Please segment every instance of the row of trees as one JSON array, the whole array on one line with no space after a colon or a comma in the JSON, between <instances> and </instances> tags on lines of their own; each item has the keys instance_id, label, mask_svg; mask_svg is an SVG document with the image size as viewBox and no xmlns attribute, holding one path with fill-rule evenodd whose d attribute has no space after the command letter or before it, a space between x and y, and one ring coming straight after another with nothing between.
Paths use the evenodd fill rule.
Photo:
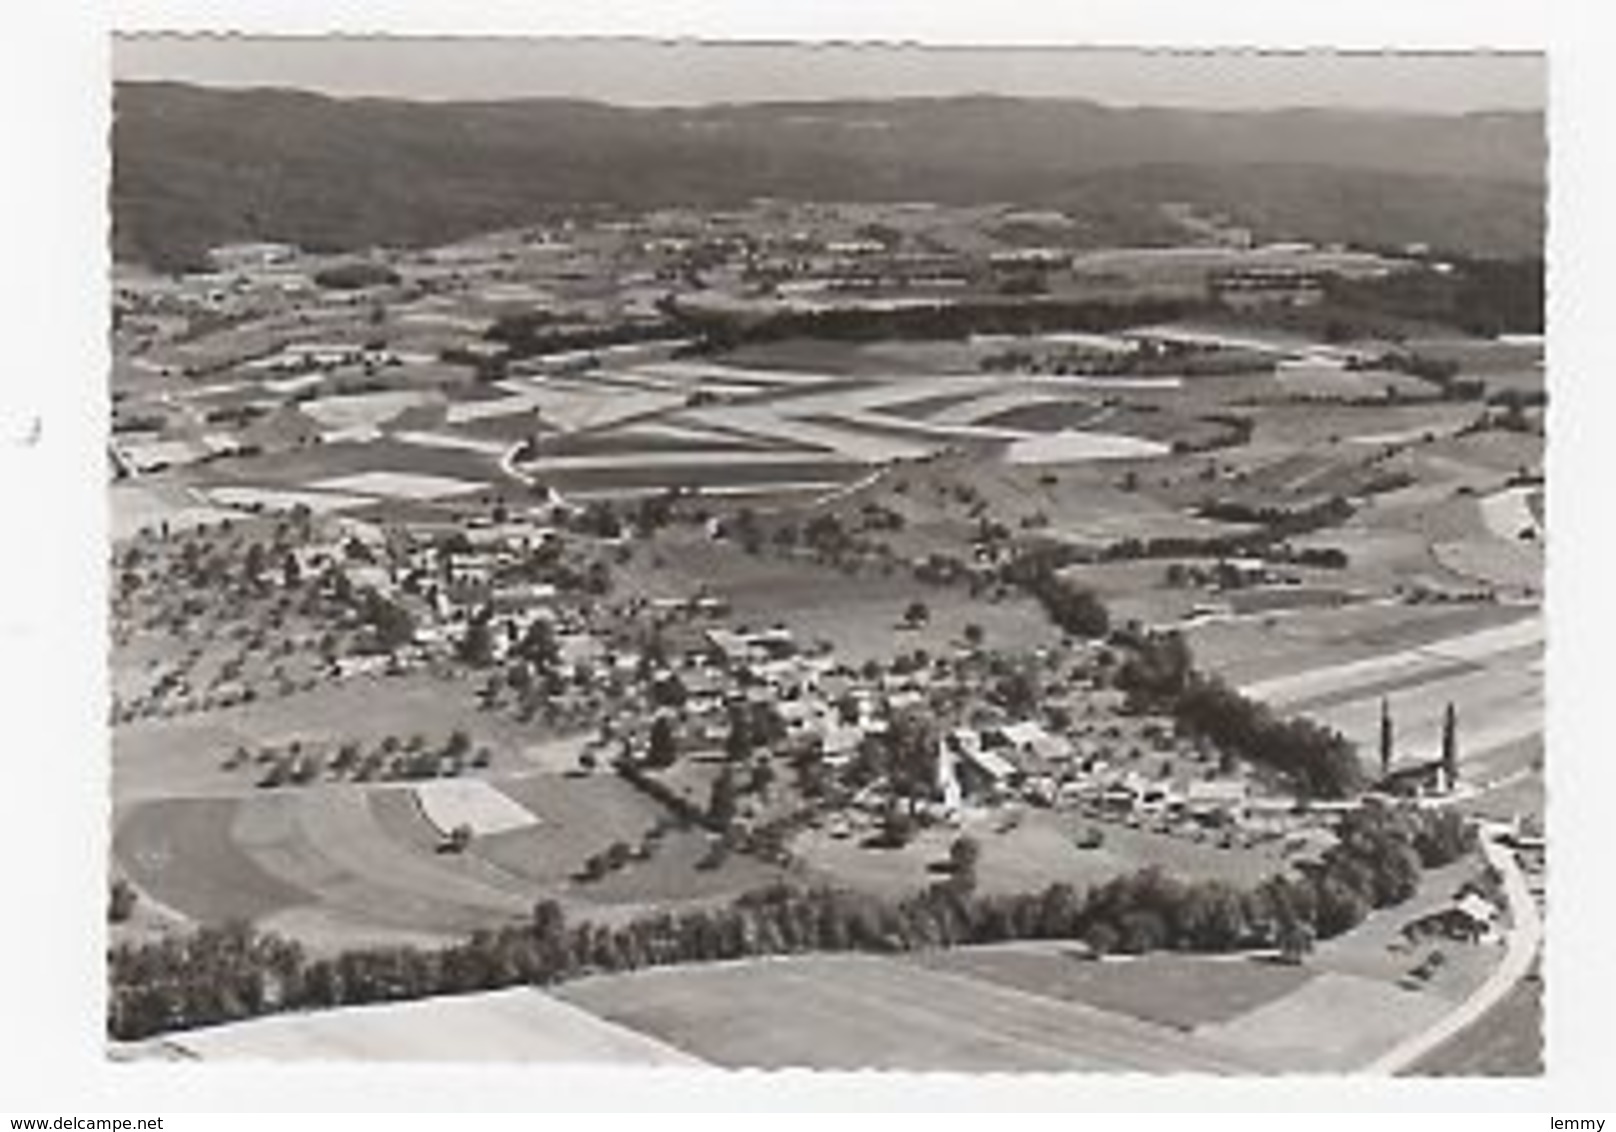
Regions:
<instances>
[{"instance_id":1,"label":"row of trees","mask_svg":"<svg viewBox=\"0 0 1616 1132\"><path fill-rule=\"evenodd\" d=\"M853 307L779 312L748 321L733 316L677 310L676 315L685 326L700 333L700 352L720 352L746 343L796 338L812 338L849 341L959 339L971 334L1031 334L1063 330L1110 331L1182 318L1204 305L1163 299L1071 301L1031 297L1019 301L985 300L896 307Z\"/></svg>"},{"instance_id":2,"label":"row of trees","mask_svg":"<svg viewBox=\"0 0 1616 1132\"><path fill-rule=\"evenodd\" d=\"M1150 867L1081 892L1063 881L1023 894L979 894L974 887L976 852L964 843L951 852L951 877L900 901L825 887L803 888L781 883L742 896L726 907L654 912L615 927L569 922L558 903L543 900L526 923L477 932L464 942L433 950L404 946L359 948L328 958L311 958L298 944L235 925L111 950L108 1031L124 1041L272 1012L384 1002L536 984L657 965L728 960L771 954L852 951L887 953L1024 939L1085 939L1097 952L1171 949L1201 952L1270 947L1298 957L1313 941L1351 929L1373 908L1397 904L1416 891L1420 868L1445 864L1469 847L1471 834L1457 815L1369 808L1343 819L1339 843L1303 875L1278 875L1250 889L1213 881L1183 882Z\"/></svg>"},{"instance_id":3,"label":"row of trees","mask_svg":"<svg viewBox=\"0 0 1616 1132\"><path fill-rule=\"evenodd\" d=\"M1109 612L1092 590L1072 584L1056 571L1063 552L1057 547L1039 547L1024 552L1004 567L1003 574L1007 582L1018 585L1036 600L1053 623L1065 633L1082 638L1103 638L1111 631Z\"/></svg>"},{"instance_id":4,"label":"row of trees","mask_svg":"<svg viewBox=\"0 0 1616 1132\"><path fill-rule=\"evenodd\" d=\"M1159 711L1172 715L1184 730L1212 741L1219 749L1279 773L1306 797L1343 798L1360 792L1367 783L1354 745L1338 732L1303 717L1281 718L1263 703L1250 699L1218 678L1196 671L1187 641L1180 632L1124 635L1119 642L1127 646L1130 654L1117 671L1116 685L1128 694L1128 707L1135 711Z\"/></svg>"}]
</instances>

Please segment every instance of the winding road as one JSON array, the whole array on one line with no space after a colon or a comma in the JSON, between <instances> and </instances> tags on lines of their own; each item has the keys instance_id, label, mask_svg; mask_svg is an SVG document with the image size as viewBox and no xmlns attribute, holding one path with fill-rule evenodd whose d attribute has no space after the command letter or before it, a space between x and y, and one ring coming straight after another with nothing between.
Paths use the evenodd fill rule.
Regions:
<instances>
[{"instance_id":1,"label":"winding road","mask_svg":"<svg viewBox=\"0 0 1616 1132\"><path fill-rule=\"evenodd\" d=\"M1499 840L1506 827L1492 822L1481 827L1481 846L1484 856L1501 874L1513 922L1505 939L1506 955L1486 981L1465 1001L1423 1032L1413 1035L1365 1066L1361 1072L1368 1075L1394 1075L1408 1070L1414 1063L1463 1031L1493 1009L1529 970L1542 942L1542 921L1524 875L1513 853Z\"/></svg>"}]
</instances>

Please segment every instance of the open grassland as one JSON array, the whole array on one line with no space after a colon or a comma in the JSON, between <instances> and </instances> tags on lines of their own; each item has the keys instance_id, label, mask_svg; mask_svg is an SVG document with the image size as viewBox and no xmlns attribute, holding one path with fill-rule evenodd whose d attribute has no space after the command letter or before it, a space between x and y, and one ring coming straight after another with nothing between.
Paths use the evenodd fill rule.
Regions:
<instances>
[{"instance_id":1,"label":"open grassland","mask_svg":"<svg viewBox=\"0 0 1616 1132\"><path fill-rule=\"evenodd\" d=\"M1315 697L1373 685L1389 679L1414 678L1427 668L1480 665L1498 658L1531 660L1528 656L1515 657L1541 647L1545 628L1541 616L1529 616L1507 623L1440 638L1401 650L1382 653L1369 659L1320 666L1302 672L1244 685L1246 693L1280 705L1306 704Z\"/></svg>"},{"instance_id":2,"label":"open grassland","mask_svg":"<svg viewBox=\"0 0 1616 1132\"><path fill-rule=\"evenodd\" d=\"M367 427L376 428L394 419L408 409L438 402L443 399L418 390L390 390L380 392L323 397L308 402L302 406L302 411L324 426L334 429Z\"/></svg>"},{"instance_id":3,"label":"open grassland","mask_svg":"<svg viewBox=\"0 0 1616 1132\"><path fill-rule=\"evenodd\" d=\"M591 776L527 775L497 783L460 779L414 786L311 786L230 798L171 798L129 803L120 808L113 839L114 865L158 906L197 925L243 920L293 936L316 948L387 942L432 942L523 917L541 895L559 900L575 913L605 922L652 910L725 900L781 878L781 870L735 854L713 867L705 834L692 830L666 829L647 856L637 855L621 868L593 881L582 877L585 861L619 842L635 850L668 817L659 806L613 775ZM463 822L474 827L471 842L458 852L445 850L445 831ZM464 792L476 806L447 803Z\"/></svg>"},{"instance_id":4,"label":"open grassland","mask_svg":"<svg viewBox=\"0 0 1616 1132\"><path fill-rule=\"evenodd\" d=\"M968 625L980 626L990 647L1029 647L1058 640L1058 633L1032 600L1018 597L999 601L971 600L961 590L936 591L914 580L907 569L896 567L890 575L866 569L851 575L811 560L767 554L749 555L730 544L665 534L624 571L622 590L654 597L696 592L704 585L729 600L735 621L757 627L784 623L803 641L831 641L839 658L853 664L923 648L936 655L962 642ZM926 602L931 617L919 627L903 627L906 608L916 599Z\"/></svg>"},{"instance_id":5,"label":"open grassland","mask_svg":"<svg viewBox=\"0 0 1616 1132\"><path fill-rule=\"evenodd\" d=\"M1205 667L1236 684L1249 685L1270 679L1310 679L1307 673L1418 650L1494 628L1525 623L1535 617L1532 609L1515 606L1476 604L1454 605L1413 605L1397 602L1374 602L1333 609L1312 609L1288 614L1207 622L1190 630L1190 642L1196 657Z\"/></svg>"},{"instance_id":6,"label":"open grassland","mask_svg":"<svg viewBox=\"0 0 1616 1132\"><path fill-rule=\"evenodd\" d=\"M664 815L656 804L613 775L603 773L586 777L545 774L520 776L495 782L498 789L538 819L536 825L475 839L468 852L536 885L561 885L582 871L585 860L619 841L635 846Z\"/></svg>"},{"instance_id":7,"label":"open grassland","mask_svg":"<svg viewBox=\"0 0 1616 1132\"><path fill-rule=\"evenodd\" d=\"M196 924L219 924L238 919L284 929L284 915L316 908L370 929L374 938L391 932L456 933L525 913L532 903L526 887L490 871L482 877L470 876L432 849L390 835L371 808L370 792L337 786L242 799L176 799L147 802L131 807L115 829L113 847L118 863L148 895Z\"/></svg>"},{"instance_id":8,"label":"open grassland","mask_svg":"<svg viewBox=\"0 0 1616 1132\"><path fill-rule=\"evenodd\" d=\"M1418 441L1425 436L1440 437L1457 429L1475 417L1475 406L1449 403L1433 403L1394 406L1317 403L1266 406L1256 417L1257 425L1253 437L1254 446L1282 451L1319 446L1333 447L1361 436L1407 435Z\"/></svg>"},{"instance_id":9,"label":"open grassland","mask_svg":"<svg viewBox=\"0 0 1616 1132\"><path fill-rule=\"evenodd\" d=\"M744 345L715 359L722 370L798 371L844 376L863 376L954 371L964 373L977 373L976 353L967 343L941 340L932 341L856 343L802 338Z\"/></svg>"},{"instance_id":10,"label":"open grassland","mask_svg":"<svg viewBox=\"0 0 1616 1132\"><path fill-rule=\"evenodd\" d=\"M1167 449L1161 443L1115 434L1064 430L1013 442L1005 452L1009 463L1025 465L1058 464L1096 460L1136 459L1160 454Z\"/></svg>"},{"instance_id":11,"label":"open grassland","mask_svg":"<svg viewBox=\"0 0 1616 1132\"><path fill-rule=\"evenodd\" d=\"M1113 822L1101 822L1055 811L1029 811L1013 824L985 814L966 821L962 830L976 839L982 849L977 871L979 888L987 892L1017 893L1042 888L1056 878L1083 889L1154 864L1186 880L1221 880L1241 885L1255 884L1286 867L1278 844L1222 848L1214 843ZM942 877L950 846L962 831L936 828L923 831L901 850L864 844L866 830L842 839L820 831L808 831L793 842L792 849L812 871L828 876L839 885L894 898L910 895ZM1078 848L1078 840L1091 828L1104 833L1103 847Z\"/></svg>"},{"instance_id":12,"label":"open grassland","mask_svg":"<svg viewBox=\"0 0 1616 1132\"><path fill-rule=\"evenodd\" d=\"M1530 765L1522 746L1544 732L1543 679L1525 663L1514 663L1427 683L1408 690L1389 693L1387 698L1397 726L1396 759L1400 762L1434 758L1440 753L1442 716L1447 704L1454 704L1459 718L1459 753L1462 777L1485 782ZM1306 712L1356 741L1363 752L1373 752L1378 732L1379 696L1369 696L1323 710Z\"/></svg>"},{"instance_id":13,"label":"open grassland","mask_svg":"<svg viewBox=\"0 0 1616 1132\"><path fill-rule=\"evenodd\" d=\"M534 989L517 989L470 996L436 998L414 1002L349 1008L302 1015L273 1016L174 1035L156 1043L204 1060L292 1061L586 1063L634 1066L698 1064L697 1059L644 1035L617 1026Z\"/></svg>"},{"instance_id":14,"label":"open grassland","mask_svg":"<svg viewBox=\"0 0 1616 1132\"><path fill-rule=\"evenodd\" d=\"M1307 963L1317 971L1370 980L1391 988L1433 950L1441 950L1445 961L1432 978L1423 981L1417 990L1402 989L1402 993L1432 999L1455 1007L1479 987L1503 957L1503 947L1492 942L1468 943L1439 938L1411 944L1402 933L1405 926L1450 904L1466 882L1480 878L1484 865L1479 855L1469 855L1422 876L1420 890L1405 903L1373 912L1360 926L1345 934L1319 943Z\"/></svg>"},{"instance_id":15,"label":"open grassland","mask_svg":"<svg viewBox=\"0 0 1616 1132\"><path fill-rule=\"evenodd\" d=\"M829 459L754 459L739 453L732 457L715 453L712 459L693 459L686 455L674 455L666 462L635 457L605 466L552 469L542 463L528 469L538 480L567 496L579 499L640 495L661 495L671 488L720 495L768 492L790 487L810 487L822 493L854 481L866 473L861 465Z\"/></svg>"},{"instance_id":16,"label":"open grassland","mask_svg":"<svg viewBox=\"0 0 1616 1132\"><path fill-rule=\"evenodd\" d=\"M471 686L422 674L397 677L360 676L321 684L312 690L192 715L140 720L113 729L113 791L118 798L190 793L252 793L263 769L250 764L227 772L219 764L242 746L252 755L265 745L282 750L295 739L308 751L328 754L342 743L355 741L367 754L390 735L405 743L418 734L429 748L439 747L456 728L467 731L473 750L487 745L494 770L567 761L569 752L555 753L553 741L540 738L509 717L477 709Z\"/></svg>"},{"instance_id":17,"label":"open grassland","mask_svg":"<svg viewBox=\"0 0 1616 1132\"><path fill-rule=\"evenodd\" d=\"M395 437L384 437L367 442L342 441L214 463L187 470L183 478L214 499L230 498L244 506L255 501L270 507L289 507L300 501L321 509L359 507L370 501L393 502L435 498L441 488L465 495L492 493L504 478L492 452L444 444L421 444Z\"/></svg>"},{"instance_id":18,"label":"open grassland","mask_svg":"<svg viewBox=\"0 0 1616 1132\"><path fill-rule=\"evenodd\" d=\"M563 988L558 996L604 1018L653 1036L715 1064L731 1067L991 1071L1114 1071L1248 1073L1258 1064L1193 1037L1125 1016L895 960L849 955L828 955L662 969L581 981Z\"/></svg>"},{"instance_id":19,"label":"open grassland","mask_svg":"<svg viewBox=\"0 0 1616 1132\"><path fill-rule=\"evenodd\" d=\"M1512 988L1496 1006L1453 1038L1420 1059L1405 1072L1411 1076L1466 1077L1514 1077L1539 1076L1544 1073L1544 1032L1543 985L1540 972L1535 970Z\"/></svg>"},{"instance_id":20,"label":"open grassland","mask_svg":"<svg viewBox=\"0 0 1616 1132\"><path fill-rule=\"evenodd\" d=\"M195 496L179 484L143 482L138 483L114 483L110 489L111 538L116 542L131 538L143 531L156 530L166 523L173 533L238 517L230 508L211 505Z\"/></svg>"},{"instance_id":21,"label":"open grassland","mask_svg":"<svg viewBox=\"0 0 1616 1132\"><path fill-rule=\"evenodd\" d=\"M211 501L238 514L242 511L289 511L302 507L317 515L358 509L374 502L374 497L323 489L308 490L256 487L248 485L226 485L209 489L206 494Z\"/></svg>"},{"instance_id":22,"label":"open grassland","mask_svg":"<svg viewBox=\"0 0 1616 1132\"><path fill-rule=\"evenodd\" d=\"M238 843L233 834L240 804L234 799L167 799L148 802L132 809L114 828L112 846L118 866L142 892L179 915L198 923L221 923L233 920L255 920L306 901L308 893L263 867Z\"/></svg>"},{"instance_id":23,"label":"open grassland","mask_svg":"<svg viewBox=\"0 0 1616 1132\"><path fill-rule=\"evenodd\" d=\"M1497 820L1508 821L1519 815L1531 816L1541 822L1546 810L1545 782L1542 771L1545 738L1540 734L1511 747L1501 748L1492 754L1491 759L1497 764L1525 768L1505 775L1499 785L1482 784L1476 793L1461 800L1460 805L1466 812Z\"/></svg>"},{"instance_id":24,"label":"open grassland","mask_svg":"<svg viewBox=\"0 0 1616 1132\"><path fill-rule=\"evenodd\" d=\"M1182 1031L1213 1023L1226 1022L1296 990L1315 976L1307 967L1277 964L1243 956L1215 957L1154 954L1097 961L1073 945L1034 943L960 948L914 954L912 960L932 969L944 970L1047 997L1076 1002Z\"/></svg>"},{"instance_id":25,"label":"open grassland","mask_svg":"<svg viewBox=\"0 0 1616 1132\"><path fill-rule=\"evenodd\" d=\"M1511 543L1493 539L1437 544L1432 550L1438 561L1453 574L1471 581L1499 588L1504 591L1532 595L1540 594L1544 578L1544 560L1540 544Z\"/></svg>"},{"instance_id":26,"label":"open grassland","mask_svg":"<svg viewBox=\"0 0 1616 1132\"><path fill-rule=\"evenodd\" d=\"M1411 1033L1431 1024L1451 1009L1451 1004L1435 996L1404 990L1393 984L1363 977L1323 972L1292 992L1224 1023L1214 1023L1197 1031L1198 1036L1239 1053L1265 1066L1271 1073L1340 1072L1358 1069Z\"/></svg>"},{"instance_id":27,"label":"open grassland","mask_svg":"<svg viewBox=\"0 0 1616 1132\"><path fill-rule=\"evenodd\" d=\"M1519 616L1514 620L1382 650L1353 660L1327 661L1323 655L1292 647L1288 673L1243 683L1243 691L1289 712L1309 715L1341 731L1367 752L1377 749L1382 700L1388 704L1395 720L1397 762L1435 757L1439 752L1443 713L1448 703L1455 705L1460 720L1459 743L1464 776L1485 781L1523 768L1529 756L1522 744L1542 734L1544 708L1541 670L1543 633L1542 616Z\"/></svg>"}]
</instances>

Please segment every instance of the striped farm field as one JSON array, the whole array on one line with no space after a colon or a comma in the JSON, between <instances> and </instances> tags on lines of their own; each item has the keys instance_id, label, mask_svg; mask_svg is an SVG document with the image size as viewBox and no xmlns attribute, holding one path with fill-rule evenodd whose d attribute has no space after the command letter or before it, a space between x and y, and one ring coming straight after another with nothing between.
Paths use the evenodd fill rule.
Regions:
<instances>
[{"instance_id":1,"label":"striped farm field","mask_svg":"<svg viewBox=\"0 0 1616 1132\"><path fill-rule=\"evenodd\" d=\"M1433 1023L1451 1009L1451 1004L1433 995L1404 990L1392 982L1324 971L1294 991L1225 1022L1204 1027L1196 1032L1205 1039L1269 1067L1272 1072L1338 1072L1357 1069L1407 1035Z\"/></svg>"},{"instance_id":2,"label":"striped farm field","mask_svg":"<svg viewBox=\"0 0 1616 1132\"><path fill-rule=\"evenodd\" d=\"M294 911L318 909L379 930L458 932L521 915L531 907L531 889L492 870L472 877L429 847L392 835L372 809L373 800L402 790L367 791L351 787L313 787L238 798L169 799L133 804L118 823L113 840L114 859L144 893L194 924L219 924L238 919L267 925Z\"/></svg>"},{"instance_id":3,"label":"striped farm field","mask_svg":"<svg viewBox=\"0 0 1616 1132\"><path fill-rule=\"evenodd\" d=\"M698 1064L697 1059L646 1036L606 1022L540 991L524 988L483 994L268 1017L181 1033L163 1040L162 1045L203 1060L304 1061L350 1061L571 1063L582 1062L632 1066Z\"/></svg>"},{"instance_id":4,"label":"striped farm field","mask_svg":"<svg viewBox=\"0 0 1616 1132\"><path fill-rule=\"evenodd\" d=\"M1544 625L1541 615L1516 615L1512 620L1427 639L1403 648L1389 648L1329 664L1320 655L1293 648L1286 674L1242 682L1240 690L1289 714L1304 714L1342 732L1366 753L1377 748L1382 704L1386 703L1394 719L1397 761L1412 761L1434 757L1440 750L1443 714L1451 703L1458 713L1461 763L1467 780L1489 780L1529 766L1531 742L1542 735L1544 724L1542 661ZM1395 634L1379 638L1389 644L1400 643Z\"/></svg>"},{"instance_id":5,"label":"striped farm field","mask_svg":"<svg viewBox=\"0 0 1616 1132\"><path fill-rule=\"evenodd\" d=\"M1415 605L1389 601L1356 603L1338 608L1314 608L1279 617L1252 617L1210 622L1190 629L1190 643L1198 661L1231 682L1246 687L1270 680L1281 680L1359 661L1369 661L1531 618L1532 611L1518 606L1479 604L1455 605Z\"/></svg>"},{"instance_id":6,"label":"striped farm field","mask_svg":"<svg viewBox=\"0 0 1616 1132\"><path fill-rule=\"evenodd\" d=\"M234 798L158 800L136 806L116 824L112 844L115 859L132 882L162 905L191 920L206 923L258 919L306 901L307 893L264 867L233 837L240 804Z\"/></svg>"},{"instance_id":7,"label":"striped farm field","mask_svg":"<svg viewBox=\"0 0 1616 1132\"><path fill-rule=\"evenodd\" d=\"M543 463L532 469L534 475L563 494L587 497L601 494L663 491L675 487L714 492L767 490L789 485L813 485L825 490L840 484L852 483L867 473L863 465L830 459L807 459L753 460L739 453L730 458L692 460L687 456L672 456L667 462L630 459L599 466L572 467L550 470Z\"/></svg>"},{"instance_id":8,"label":"striped farm field","mask_svg":"<svg viewBox=\"0 0 1616 1132\"><path fill-rule=\"evenodd\" d=\"M1231 1020L1296 990L1315 976L1307 967L1262 962L1243 957L1220 959L1159 953L1118 961L1096 962L1071 944L1039 942L959 948L916 953L911 960L932 969L947 971L1057 999L1072 1001L1182 1030Z\"/></svg>"},{"instance_id":9,"label":"striped farm field","mask_svg":"<svg viewBox=\"0 0 1616 1132\"><path fill-rule=\"evenodd\" d=\"M989 1071L1185 1072L1242 1074L1260 1071L1260 1062L1170 1027L901 960L859 955L819 955L658 969L580 981L560 988L557 996L603 1018L654 1037L710 1063L728 1067Z\"/></svg>"},{"instance_id":10,"label":"striped farm field","mask_svg":"<svg viewBox=\"0 0 1616 1132\"><path fill-rule=\"evenodd\" d=\"M706 838L690 830L665 833L649 860L636 860L600 880L580 880L585 861L620 842L635 849L667 815L658 805L612 774L578 778L541 772L496 780L452 779L412 785L322 785L261 791L250 795L133 800L122 806L112 838L115 867L157 905L196 925L240 920L292 935L314 946L441 939L524 917L542 895L603 920L684 904L725 900L780 878L779 870L738 855L717 869L698 867L707 850ZM444 851L444 833L460 825L470 825L473 839L459 852Z\"/></svg>"}]
</instances>

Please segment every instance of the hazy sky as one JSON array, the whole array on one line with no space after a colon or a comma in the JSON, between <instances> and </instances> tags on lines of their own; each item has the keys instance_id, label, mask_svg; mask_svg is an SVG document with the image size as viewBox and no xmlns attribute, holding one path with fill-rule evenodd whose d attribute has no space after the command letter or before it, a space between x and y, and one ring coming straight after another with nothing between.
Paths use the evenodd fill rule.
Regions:
<instances>
[{"instance_id":1,"label":"hazy sky","mask_svg":"<svg viewBox=\"0 0 1616 1132\"><path fill-rule=\"evenodd\" d=\"M1316 106L1449 112L1504 108L1542 108L1546 95L1546 64L1538 54L1352 55L1313 53L1278 54L1059 49L982 49L820 45L758 45L622 40L494 39L273 39L146 37L115 39L112 68L119 79L173 79L213 85L298 87L338 95L373 95L423 99L486 99L563 96L639 105L975 93L1089 98L1114 105L1191 106L1222 109Z\"/></svg>"}]
</instances>

